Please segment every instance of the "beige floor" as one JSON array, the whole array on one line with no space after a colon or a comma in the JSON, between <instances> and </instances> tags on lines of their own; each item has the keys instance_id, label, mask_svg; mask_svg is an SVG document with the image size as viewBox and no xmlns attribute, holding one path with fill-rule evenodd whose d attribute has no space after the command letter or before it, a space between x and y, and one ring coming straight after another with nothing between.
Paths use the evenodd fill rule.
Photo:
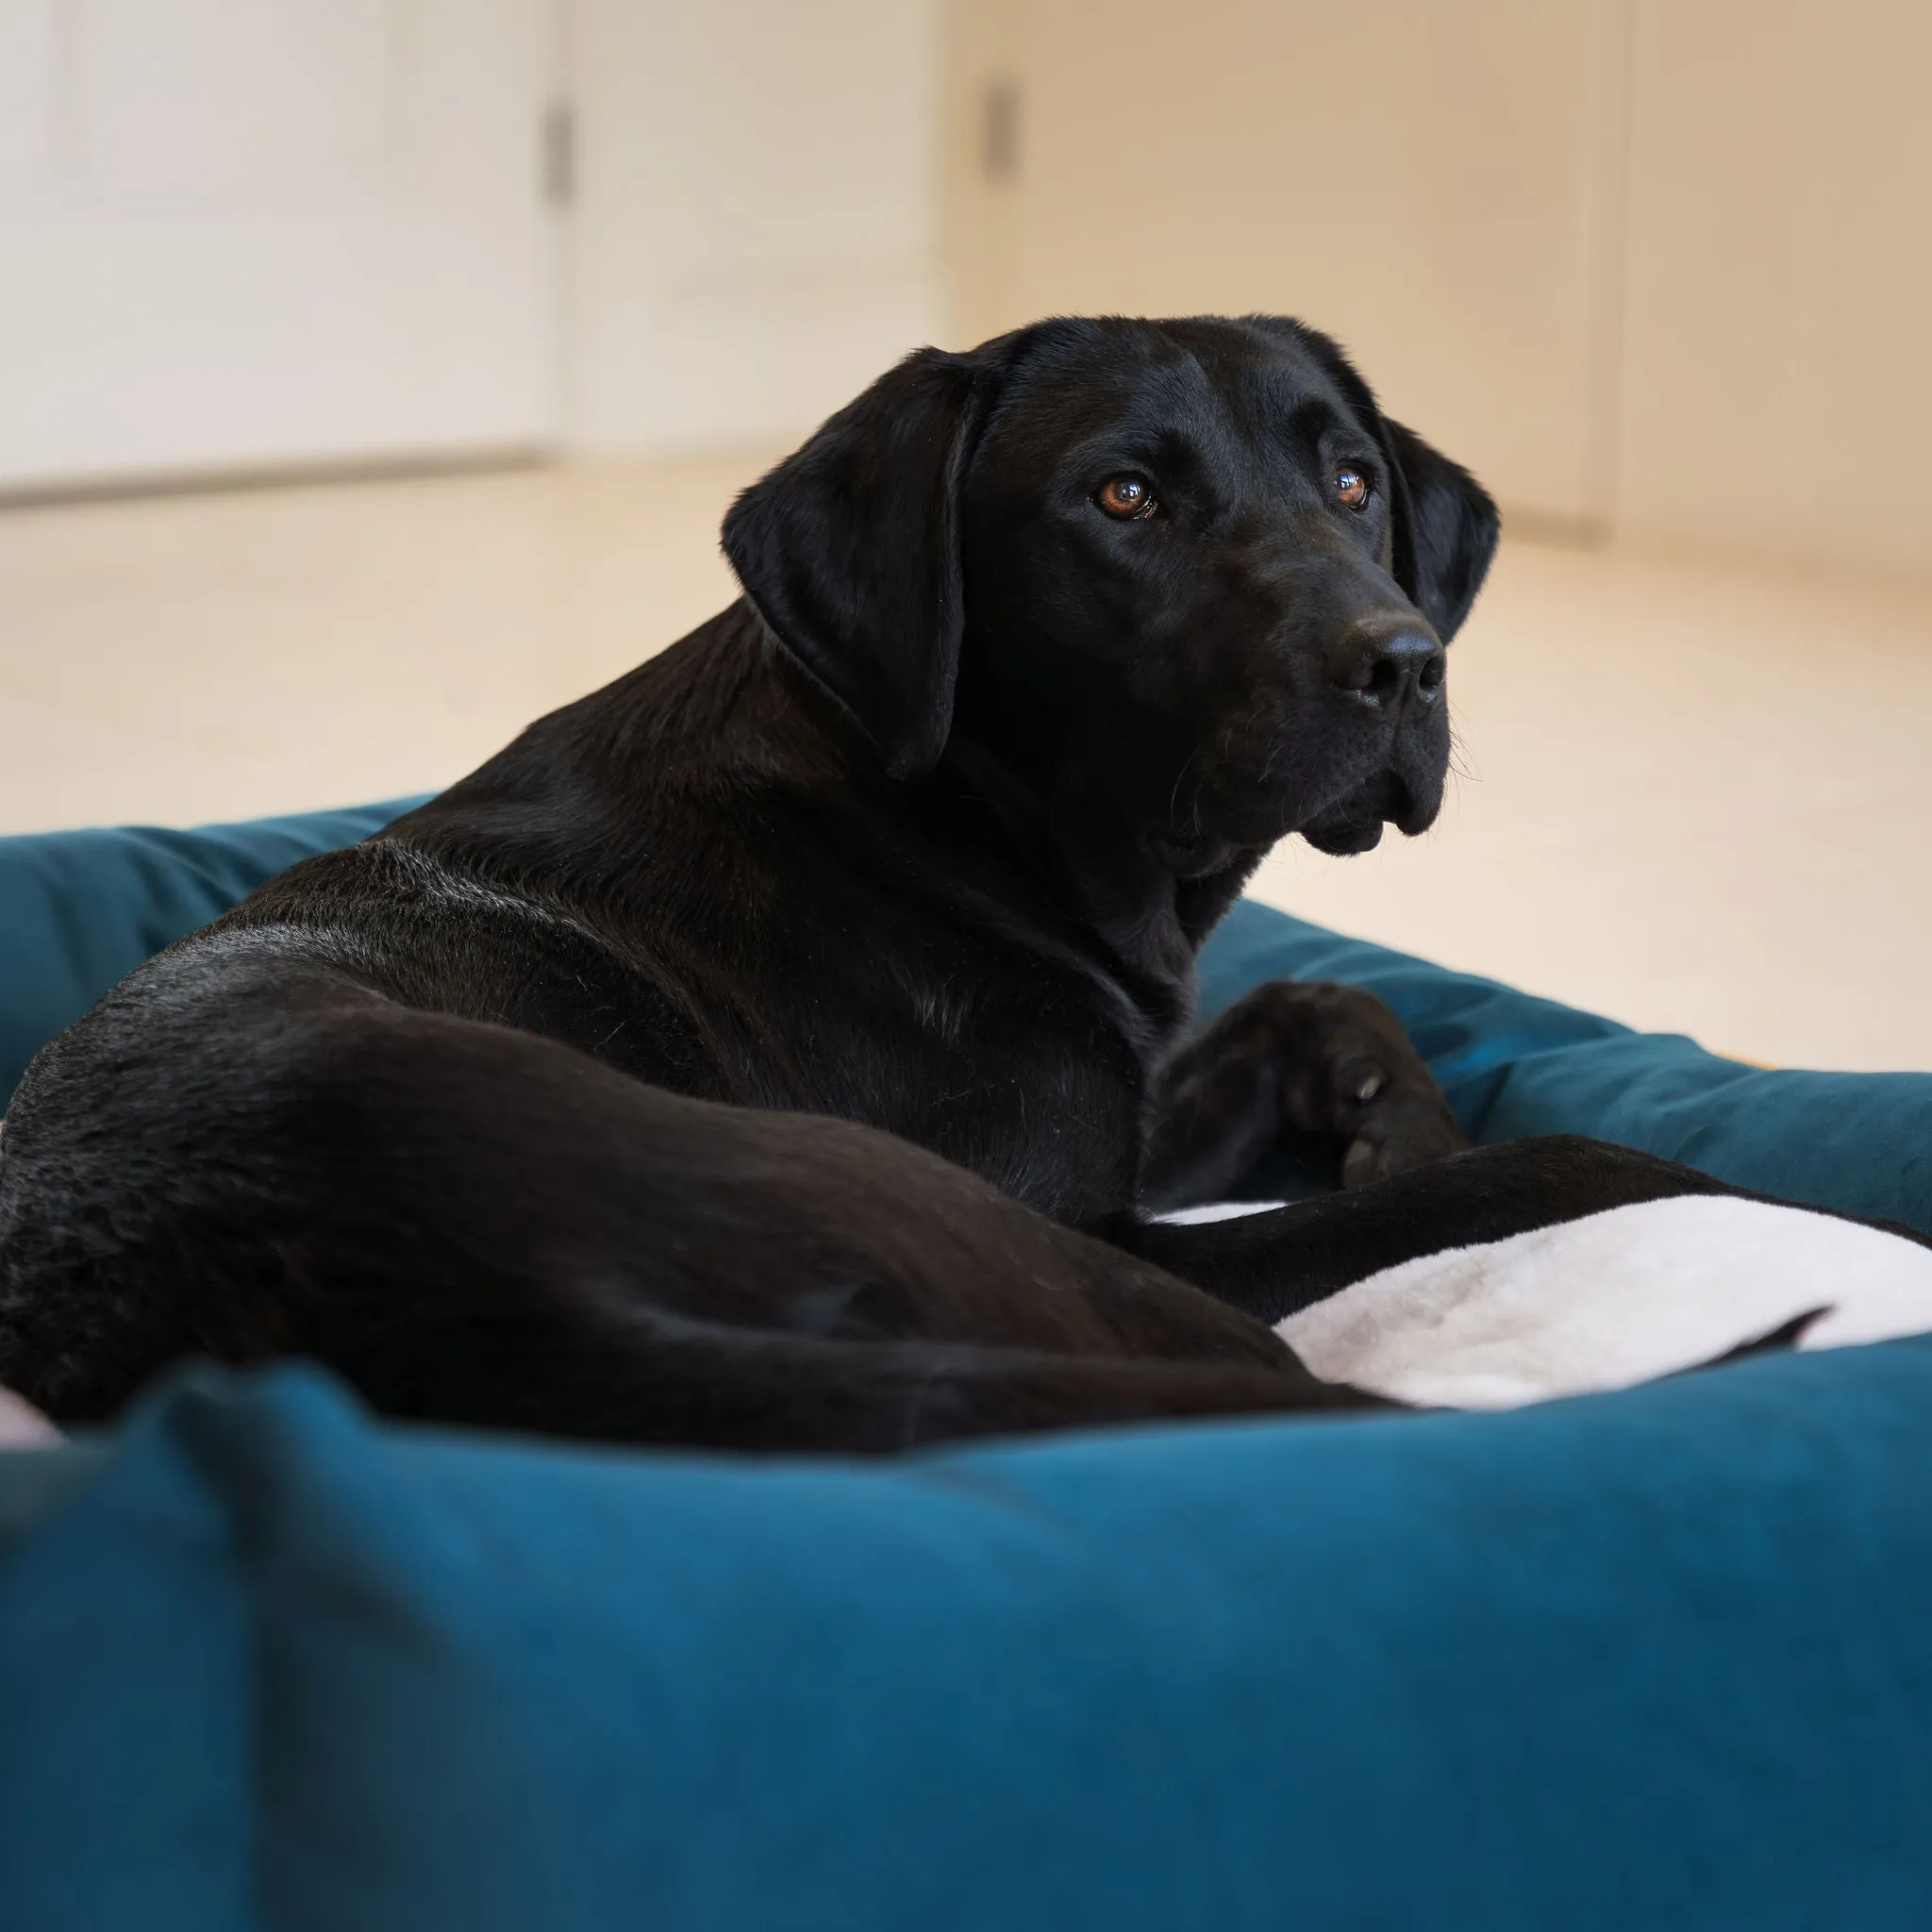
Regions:
<instances>
[{"instance_id":1,"label":"beige floor","mask_svg":"<svg viewBox=\"0 0 1932 1932\"><path fill-rule=\"evenodd\" d=\"M1510 544L1452 660L1462 769L1438 829L1356 861L1329 861L1296 844L1270 860L1257 890L1302 914L1721 1048L1784 1064L1932 1068L1932 591L1750 569ZM125 819L185 823L377 797L447 782L545 708L591 687L678 635L731 594L714 534L728 494L758 466L751 459L316 487L0 513L0 831Z\"/></svg>"}]
</instances>

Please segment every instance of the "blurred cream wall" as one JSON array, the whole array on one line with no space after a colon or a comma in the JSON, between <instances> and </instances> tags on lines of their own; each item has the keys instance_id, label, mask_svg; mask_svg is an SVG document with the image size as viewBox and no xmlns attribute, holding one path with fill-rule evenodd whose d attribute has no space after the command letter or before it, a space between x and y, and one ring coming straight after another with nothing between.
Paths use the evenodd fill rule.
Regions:
<instances>
[{"instance_id":1,"label":"blurred cream wall","mask_svg":"<svg viewBox=\"0 0 1932 1932\"><path fill-rule=\"evenodd\" d=\"M955 299L966 336L1051 311L1286 310L1339 335L1390 404L1465 458L1510 500L1571 522L1607 514L1609 479L1602 428L1610 373L1603 316L1613 309L1623 69L1615 26L1591 0L1502 0L1454 8L1434 0L1367 0L1346 7L1292 0L1200 0L1181 15L1158 0L958 0L954 16ZM1005 81L1019 92L1018 164L1001 176L974 150L983 90Z\"/></svg>"},{"instance_id":2,"label":"blurred cream wall","mask_svg":"<svg viewBox=\"0 0 1932 1932\"><path fill-rule=\"evenodd\" d=\"M1391 408L1474 466L1518 515L1578 533L1911 573L1932 559L1932 381L1924 356L1932 335L1932 125L1921 99L1932 58L1932 9L1922 0L1198 0L1182 13L1154 0L949 0L945 23L946 267L952 333L963 341L1051 310L1282 309L1331 330L1357 356Z\"/></svg>"},{"instance_id":3,"label":"blurred cream wall","mask_svg":"<svg viewBox=\"0 0 1932 1932\"><path fill-rule=\"evenodd\" d=\"M1923 0L1641 0L1634 30L1629 236L1617 518L1620 533L1676 544L1699 543L1918 574L1932 563L1932 8Z\"/></svg>"},{"instance_id":4,"label":"blurred cream wall","mask_svg":"<svg viewBox=\"0 0 1932 1932\"><path fill-rule=\"evenodd\" d=\"M576 192L566 241L562 440L578 450L667 452L785 440L809 428L911 347L940 334L937 239L937 0L569 0L563 10L564 58L580 135Z\"/></svg>"}]
</instances>

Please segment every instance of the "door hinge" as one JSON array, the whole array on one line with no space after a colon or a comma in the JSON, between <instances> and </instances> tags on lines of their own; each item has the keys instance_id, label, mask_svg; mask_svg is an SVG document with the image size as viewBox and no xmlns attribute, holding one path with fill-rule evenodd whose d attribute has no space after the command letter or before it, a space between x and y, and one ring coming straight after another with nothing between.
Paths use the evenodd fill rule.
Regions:
<instances>
[{"instance_id":1,"label":"door hinge","mask_svg":"<svg viewBox=\"0 0 1932 1932\"><path fill-rule=\"evenodd\" d=\"M981 158L984 175L991 180L1010 180L1019 175L1021 161L1021 133L1022 93L1019 82L1009 77L995 77L986 84L983 96Z\"/></svg>"},{"instance_id":2,"label":"door hinge","mask_svg":"<svg viewBox=\"0 0 1932 1932\"><path fill-rule=\"evenodd\" d=\"M568 209L574 203L576 188L577 158L576 120L574 107L568 101L554 101L545 108L540 125L540 180L542 198L553 209Z\"/></svg>"}]
</instances>

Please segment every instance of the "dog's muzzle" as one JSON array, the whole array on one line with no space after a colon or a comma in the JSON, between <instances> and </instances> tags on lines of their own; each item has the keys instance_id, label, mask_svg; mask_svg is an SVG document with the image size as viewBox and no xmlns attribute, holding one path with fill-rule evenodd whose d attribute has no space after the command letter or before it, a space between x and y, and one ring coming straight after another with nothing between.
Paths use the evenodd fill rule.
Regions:
<instances>
[{"instance_id":1,"label":"dog's muzzle","mask_svg":"<svg viewBox=\"0 0 1932 1932\"><path fill-rule=\"evenodd\" d=\"M1395 761L1333 806L1314 815L1299 828L1307 842L1330 856L1347 856L1373 850L1380 841L1385 824L1393 824L1407 836L1415 836L1432 825L1441 805L1446 760L1398 753Z\"/></svg>"}]
</instances>

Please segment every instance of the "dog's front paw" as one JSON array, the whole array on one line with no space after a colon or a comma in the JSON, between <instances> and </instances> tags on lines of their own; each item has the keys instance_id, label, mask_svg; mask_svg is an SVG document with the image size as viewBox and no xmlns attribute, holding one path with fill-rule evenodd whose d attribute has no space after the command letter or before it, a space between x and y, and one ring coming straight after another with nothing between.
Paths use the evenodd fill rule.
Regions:
<instances>
[{"instance_id":1,"label":"dog's front paw","mask_svg":"<svg viewBox=\"0 0 1932 1932\"><path fill-rule=\"evenodd\" d=\"M1354 1130L1342 1158L1341 1178L1344 1189L1354 1189L1466 1150L1470 1143L1457 1124L1440 1090L1424 1070L1424 1086L1400 1076L1384 1079L1367 1076L1358 1088Z\"/></svg>"},{"instance_id":2,"label":"dog's front paw","mask_svg":"<svg viewBox=\"0 0 1932 1932\"><path fill-rule=\"evenodd\" d=\"M1272 982L1249 997L1264 1002L1281 1048L1284 1114L1289 1124L1304 1131L1333 1136L1343 1142L1341 1183L1351 1190L1465 1150L1469 1146L1441 1090L1393 1013L1379 998L1358 988L1329 982Z\"/></svg>"},{"instance_id":3,"label":"dog's front paw","mask_svg":"<svg viewBox=\"0 0 1932 1932\"><path fill-rule=\"evenodd\" d=\"M1352 1189L1459 1152L1468 1146L1440 1089L1392 1012L1369 991L1338 983L1277 981L1258 986L1184 1047L1165 1070L1143 1163L1142 1202L1160 1210L1218 1199L1260 1159L1292 1135L1316 1136L1340 1153L1341 1184Z\"/></svg>"}]
</instances>

